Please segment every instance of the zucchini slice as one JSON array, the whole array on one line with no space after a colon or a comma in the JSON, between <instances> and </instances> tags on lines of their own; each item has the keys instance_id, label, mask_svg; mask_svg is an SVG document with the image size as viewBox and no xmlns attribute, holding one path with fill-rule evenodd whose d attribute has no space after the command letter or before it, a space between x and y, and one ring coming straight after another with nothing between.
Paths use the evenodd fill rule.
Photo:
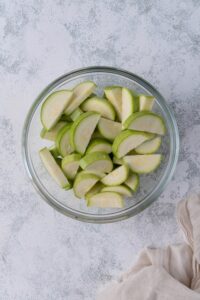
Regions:
<instances>
[{"instance_id":1,"label":"zucchini slice","mask_svg":"<svg viewBox=\"0 0 200 300\"><path fill-rule=\"evenodd\" d=\"M61 90L53 93L49 95L42 105L40 115L41 121L45 129L48 130L52 129L59 119L67 106L68 106L72 99L73 92L68 90Z\"/></svg>"}]
</instances>

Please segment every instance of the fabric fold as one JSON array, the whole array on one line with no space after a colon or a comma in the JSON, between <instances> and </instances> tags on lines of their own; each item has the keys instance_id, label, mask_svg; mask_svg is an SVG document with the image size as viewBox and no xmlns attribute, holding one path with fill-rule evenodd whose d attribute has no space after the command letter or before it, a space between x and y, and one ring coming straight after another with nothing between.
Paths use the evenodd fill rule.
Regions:
<instances>
[{"instance_id":1,"label":"fabric fold","mask_svg":"<svg viewBox=\"0 0 200 300\"><path fill-rule=\"evenodd\" d=\"M178 245L170 245L163 249L149 248L142 250L134 266L129 271L122 275L118 281L108 284L106 288L97 295L97 300L161 300L200 300L200 195L193 195L189 198L181 201L177 207L177 220L183 232L186 242Z\"/></svg>"}]
</instances>

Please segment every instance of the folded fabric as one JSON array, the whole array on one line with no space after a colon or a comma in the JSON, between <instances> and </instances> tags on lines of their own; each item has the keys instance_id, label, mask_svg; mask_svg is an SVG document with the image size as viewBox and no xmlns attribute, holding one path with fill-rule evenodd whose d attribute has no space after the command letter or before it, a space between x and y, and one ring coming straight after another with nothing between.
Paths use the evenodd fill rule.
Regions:
<instances>
[{"instance_id":1,"label":"folded fabric","mask_svg":"<svg viewBox=\"0 0 200 300\"><path fill-rule=\"evenodd\" d=\"M177 219L184 234L186 242L179 245L171 245L163 249L146 248L140 254L136 264L116 282L112 282L97 295L97 300L200 300L200 196L196 195L193 195L187 199L183 200L178 204L177 211Z\"/></svg>"}]
</instances>

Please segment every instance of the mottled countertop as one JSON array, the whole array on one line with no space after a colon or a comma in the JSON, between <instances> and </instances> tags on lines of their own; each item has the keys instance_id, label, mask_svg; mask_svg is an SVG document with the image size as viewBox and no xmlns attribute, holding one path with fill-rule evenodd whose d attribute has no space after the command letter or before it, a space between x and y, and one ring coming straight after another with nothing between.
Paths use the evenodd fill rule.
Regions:
<instances>
[{"instance_id":1,"label":"mottled countertop","mask_svg":"<svg viewBox=\"0 0 200 300\"><path fill-rule=\"evenodd\" d=\"M63 299L78 300L93 300L96 289L125 270L133 264L139 251L145 246L150 245L163 246L171 242L180 242L181 238L176 222L175 214L176 204L189 190L200 187L200 1L196 0L183 1L127 0L116 1L64 0L1 0L0 5L0 36L1 40L0 53L0 141L1 145L0 156L1 173L0 178L0 300L59 300ZM25 116L32 102L44 86L63 73L88 65L105 65L121 67L142 76L153 84L164 96L174 111L180 131L181 143L179 162L173 179L157 202L137 216L122 222L104 225L98 225L83 223L70 219L57 212L45 203L35 191L25 174L21 156L21 132Z\"/></svg>"}]
</instances>

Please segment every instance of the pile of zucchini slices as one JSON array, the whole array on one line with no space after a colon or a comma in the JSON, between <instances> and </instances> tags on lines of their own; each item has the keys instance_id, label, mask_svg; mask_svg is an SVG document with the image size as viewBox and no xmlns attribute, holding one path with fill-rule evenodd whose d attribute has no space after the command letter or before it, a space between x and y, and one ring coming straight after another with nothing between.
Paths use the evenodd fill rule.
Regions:
<instances>
[{"instance_id":1,"label":"pile of zucchini slices","mask_svg":"<svg viewBox=\"0 0 200 300\"><path fill-rule=\"evenodd\" d=\"M43 103L41 109L41 122L43 127L41 131L41 138L53 141L52 147L40 149L39 154L46 169L59 186L66 190L72 189L77 198L85 198L88 207L93 206L103 208L120 208L124 206L124 197L131 197L136 191L139 185L139 175L153 172L160 164L163 156L157 152L161 144L161 138L165 134L166 130L165 124L161 116L152 112L154 101L154 97L146 95L137 94L126 87L114 86L105 87L103 97L100 97L95 94L96 84L91 81L86 81L77 85L71 90L61 90L54 92L47 97Z\"/></svg>"}]
</instances>

